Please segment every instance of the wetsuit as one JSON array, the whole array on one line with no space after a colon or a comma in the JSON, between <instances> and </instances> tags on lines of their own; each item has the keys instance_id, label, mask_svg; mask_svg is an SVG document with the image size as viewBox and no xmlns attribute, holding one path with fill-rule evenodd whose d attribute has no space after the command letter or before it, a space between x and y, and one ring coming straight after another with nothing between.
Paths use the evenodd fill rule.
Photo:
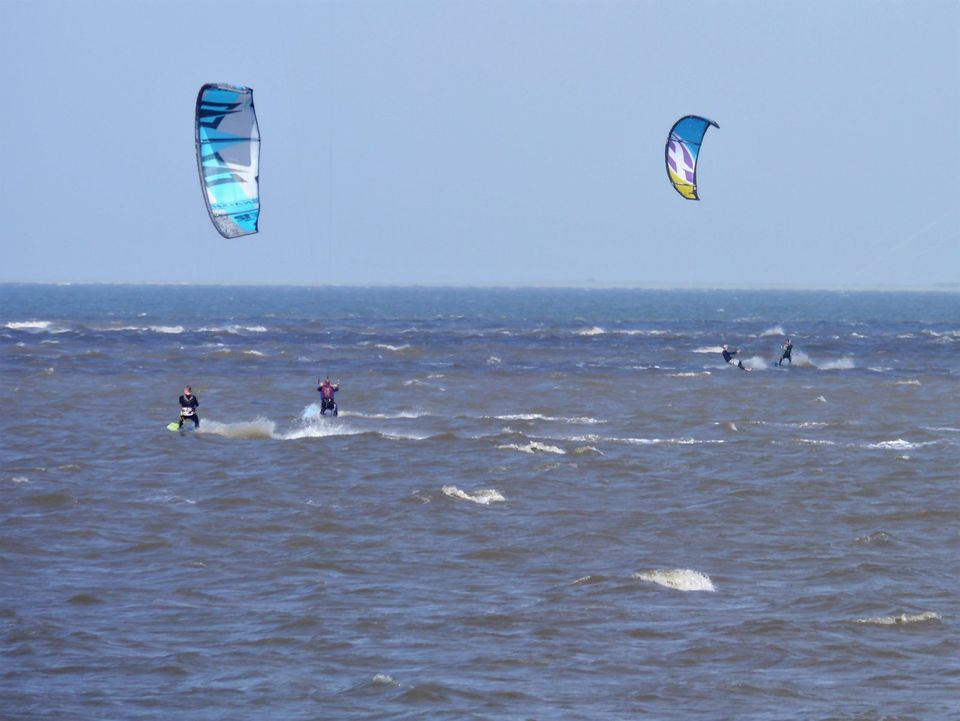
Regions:
<instances>
[{"instance_id":1,"label":"wetsuit","mask_svg":"<svg viewBox=\"0 0 960 721\"><path fill-rule=\"evenodd\" d=\"M339 386L328 383L323 383L317 389L321 394L321 415L325 415L327 410L331 410L334 416L338 416L338 407L334 397L335 393L339 390Z\"/></svg>"},{"instance_id":2,"label":"wetsuit","mask_svg":"<svg viewBox=\"0 0 960 721\"><path fill-rule=\"evenodd\" d=\"M781 366L783 361L785 360L789 361L792 367L792 360L791 356L793 345L791 342L786 342L783 346L783 352L781 358L777 363L778 366Z\"/></svg>"},{"instance_id":3,"label":"wetsuit","mask_svg":"<svg viewBox=\"0 0 960 721\"><path fill-rule=\"evenodd\" d=\"M729 350L725 349L722 352L723 357L725 362L729 364L733 364L734 357L739 351L730 352ZM741 369L745 369L741 361L737 360L736 362L736 366Z\"/></svg>"},{"instance_id":4,"label":"wetsuit","mask_svg":"<svg viewBox=\"0 0 960 721\"><path fill-rule=\"evenodd\" d=\"M182 428L184 421L189 419L193 421L195 428L199 426L200 420L196 409L198 408L199 402L196 395L188 396L180 395L179 400L181 409L179 421L179 427Z\"/></svg>"}]
</instances>

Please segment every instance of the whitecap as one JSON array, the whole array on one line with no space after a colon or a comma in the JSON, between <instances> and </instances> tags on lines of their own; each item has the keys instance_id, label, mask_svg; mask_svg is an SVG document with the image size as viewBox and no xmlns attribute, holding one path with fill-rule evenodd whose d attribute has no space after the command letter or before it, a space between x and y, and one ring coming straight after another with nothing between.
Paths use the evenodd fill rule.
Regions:
<instances>
[{"instance_id":1,"label":"whitecap","mask_svg":"<svg viewBox=\"0 0 960 721\"><path fill-rule=\"evenodd\" d=\"M657 584L670 589L687 592L692 591L707 591L712 592L717 590L708 575L689 569L658 569L649 571L634 573L633 578Z\"/></svg>"},{"instance_id":2,"label":"whitecap","mask_svg":"<svg viewBox=\"0 0 960 721\"><path fill-rule=\"evenodd\" d=\"M558 447L549 445L535 441L531 441L525 445L512 444L498 445L497 448L507 450L515 450L526 453L533 454L540 452L565 455L566 451Z\"/></svg>"},{"instance_id":3,"label":"whitecap","mask_svg":"<svg viewBox=\"0 0 960 721\"><path fill-rule=\"evenodd\" d=\"M582 446L579 446L570 452L573 455L582 455L591 454L603 456L604 455L600 450L593 446L586 445Z\"/></svg>"},{"instance_id":4,"label":"whitecap","mask_svg":"<svg viewBox=\"0 0 960 721\"><path fill-rule=\"evenodd\" d=\"M576 331L576 335L583 336L594 336L604 334L608 331L598 326L593 326L592 328Z\"/></svg>"},{"instance_id":5,"label":"whitecap","mask_svg":"<svg viewBox=\"0 0 960 721\"><path fill-rule=\"evenodd\" d=\"M915 449L934 444L935 441L913 443L902 439L895 439L897 440L885 441L871 444L867 444L867 448L872 449L895 450L902 451Z\"/></svg>"},{"instance_id":6,"label":"whitecap","mask_svg":"<svg viewBox=\"0 0 960 721\"><path fill-rule=\"evenodd\" d=\"M167 326L161 325L159 326L149 326L148 330L158 333L165 334L180 334L184 332L184 327L179 325L173 326Z\"/></svg>"},{"instance_id":7,"label":"whitecap","mask_svg":"<svg viewBox=\"0 0 960 721\"><path fill-rule=\"evenodd\" d=\"M604 423L607 421L585 416L577 417L549 416L538 413L526 413L524 414L509 414L494 416L493 418L499 420L537 420L553 422L563 422L571 424L590 425Z\"/></svg>"},{"instance_id":8,"label":"whitecap","mask_svg":"<svg viewBox=\"0 0 960 721\"><path fill-rule=\"evenodd\" d=\"M31 481L25 476L13 476L11 479L12 483L17 484L27 484Z\"/></svg>"},{"instance_id":9,"label":"whitecap","mask_svg":"<svg viewBox=\"0 0 960 721\"><path fill-rule=\"evenodd\" d=\"M404 344L397 346L389 344L381 343L377 343L374 347L395 352L401 352L409 349L412 347L408 344Z\"/></svg>"},{"instance_id":10,"label":"whitecap","mask_svg":"<svg viewBox=\"0 0 960 721\"><path fill-rule=\"evenodd\" d=\"M718 345L713 346L704 346L696 348L692 352L696 353L705 354L718 354L722 353L723 348Z\"/></svg>"},{"instance_id":11,"label":"whitecap","mask_svg":"<svg viewBox=\"0 0 960 721\"><path fill-rule=\"evenodd\" d=\"M6 323L4 327L13 330L45 330L50 328L52 322L48 320L33 320L31 321L14 321Z\"/></svg>"},{"instance_id":12,"label":"whitecap","mask_svg":"<svg viewBox=\"0 0 960 721\"><path fill-rule=\"evenodd\" d=\"M895 385L914 386L920 386L921 382L917 379L909 379L911 380L897 381Z\"/></svg>"},{"instance_id":13,"label":"whitecap","mask_svg":"<svg viewBox=\"0 0 960 721\"><path fill-rule=\"evenodd\" d=\"M264 357L266 354L262 352L255 350L244 350L243 353L247 355L262 357Z\"/></svg>"},{"instance_id":14,"label":"whitecap","mask_svg":"<svg viewBox=\"0 0 960 721\"><path fill-rule=\"evenodd\" d=\"M635 445L658 445L662 444L673 445L721 444L727 442L721 439L709 440L702 440L691 438L635 438L629 437L627 438L609 438L610 441L630 444Z\"/></svg>"},{"instance_id":15,"label":"whitecap","mask_svg":"<svg viewBox=\"0 0 960 721\"><path fill-rule=\"evenodd\" d=\"M669 377L684 378L693 377L710 376L712 372L708 371L702 371L700 372L683 372L668 374Z\"/></svg>"},{"instance_id":16,"label":"whitecap","mask_svg":"<svg viewBox=\"0 0 960 721\"><path fill-rule=\"evenodd\" d=\"M500 365L502 362L501 358L494 356L490 356L486 361L486 365Z\"/></svg>"},{"instance_id":17,"label":"whitecap","mask_svg":"<svg viewBox=\"0 0 960 721\"><path fill-rule=\"evenodd\" d=\"M773 336L785 336L786 333L781 325L777 325L767 329L760 333L758 337L761 338Z\"/></svg>"},{"instance_id":18,"label":"whitecap","mask_svg":"<svg viewBox=\"0 0 960 721\"><path fill-rule=\"evenodd\" d=\"M816 398L815 397L815 402L820 402L824 403L828 402L826 398L821 395Z\"/></svg>"},{"instance_id":19,"label":"whitecap","mask_svg":"<svg viewBox=\"0 0 960 721\"><path fill-rule=\"evenodd\" d=\"M503 502L507 499L496 489L479 489L471 494L463 491L455 486L442 486L442 492L447 496L483 505L488 505L495 502Z\"/></svg>"},{"instance_id":20,"label":"whitecap","mask_svg":"<svg viewBox=\"0 0 960 721\"><path fill-rule=\"evenodd\" d=\"M399 683L394 680L394 678L387 674L378 673L372 677L372 682L375 684L379 684L393 686L399 686Z\"/></svg>"},{"instance_id":21,"label":"whitecap","mask_svg":"<svg viewBox=\"0 0 960 721\"><path fill-rule=\"evenodd\" d=\"M860 619L856 619L856 623L864 624L883 625L903 625L915 623L921 623L933 621L938 621L942 618L940 614L932 611L922 612L923 613L912 614L902 613L898 615L888 616L869 617Z\"/></svg>"}]
</instances>

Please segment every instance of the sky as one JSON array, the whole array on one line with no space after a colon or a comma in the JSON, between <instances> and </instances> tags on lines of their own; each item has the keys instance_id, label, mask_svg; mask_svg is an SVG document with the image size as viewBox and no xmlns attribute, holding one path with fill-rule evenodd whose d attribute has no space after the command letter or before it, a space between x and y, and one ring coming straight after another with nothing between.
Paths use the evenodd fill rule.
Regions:
<instances>
[{"instance_id":1,"label":"sky","mask_svg":"<svg viewBox=\"0 0 960 721\"><path fill-rule=\"evenodd\" d=\"M4 138L0 281L484 285L924 286L960 282L960 3L955 0L747 1L467 0L206 1L0 0L0 134ZM196 169L193 122L196 93L206 81L252 86L262 139L260 234L232 240L221 239L207 217ZM698 163L699 203L682 199L669 184L664 167L664 143L672 123L684 114L701 114L720 124L707 132Z\"/></svg>"}]
</instances>

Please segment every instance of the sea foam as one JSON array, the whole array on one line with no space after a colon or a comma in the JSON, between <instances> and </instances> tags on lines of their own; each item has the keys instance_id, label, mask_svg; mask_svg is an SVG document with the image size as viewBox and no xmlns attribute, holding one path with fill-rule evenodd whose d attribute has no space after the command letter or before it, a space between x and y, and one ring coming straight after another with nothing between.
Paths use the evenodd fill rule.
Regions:
<instances>
[{"instance_id":1,"label":"sea foam","mask_svg":"<svg viewBox=\"0 0 960 721\"><path fill-rule=\"evenodd\" d=\"M633 578L652 583L675 590L687 592L692 591L707 591L712 592L717 590L708 575L689 569L658 569L649 571L634 573Z\"/></svg>"},{"instance_id":2,"label":"sea foam","mask_svg":"<svg viewBox=\"0 0 960 721\"><path fill-rule=\"evenodd\" d=\"M503 502L507 499L496 489L478 489L472 493L468 493L452 485L442 487L442 492L449 497L472 502L482 505L488 505L495 502Z\"/></svg>"}]
</instances>

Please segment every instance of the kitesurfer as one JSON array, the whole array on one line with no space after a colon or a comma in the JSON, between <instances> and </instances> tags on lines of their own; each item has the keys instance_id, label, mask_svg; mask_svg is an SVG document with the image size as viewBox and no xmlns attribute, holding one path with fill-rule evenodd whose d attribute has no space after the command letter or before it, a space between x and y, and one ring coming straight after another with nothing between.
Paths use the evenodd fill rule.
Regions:
<instances>
[{"instance_id":1,"label":"kitesurfer","mask_svg":"<svg viewBox=\"0 0 960 721\"><path fill-rule=\"evenodd\" d=\"M786 338L782 346L782 354L781 358L777 361L776 366L781 367L784 360L789 361L792 367L792 360L791 356L793 345L790 338Z\"/></svg>"},{"instance_id":2,"label":"kitesurfer","mask_svg":"<svg viewBox=\"0 0 960 721\"><path fill-rule=\"evenodd\" d=\"M179 396L180 412L178 428L182 428L185 420L192 420L195 428L199 427L200 420L197 412L197 408L199 404L198 398L192 394L192 390L190 386L184 387L183 395Z\"/></svg>"},{"instance_id":3,"label":"kitesurfer","mask_svg":"<svg viewBox=\"0 0 960 721\"><path fill-rule=\"evenodd\" d=\"M730 351L728 345L724 344L722 347L722 355L724 360L727 364L734 365L743 370L748 370L743 365L741 360L733 358L740 353L741 349L738 349L734 351ZM737 362L734 364L734 359Z\"/></svg>"},{"instance_id":4,"label":"kitesurfer","mask_svg":"<svg viewBox=\"0 0 960 721\"><path fill-rule=\"evenodd\" d=\"M332 384L328 375L319 385L317 389L321 394L321 415L325 415L327 410L331 410L334 416L338 416L338 407L334 397L335 393L339 391L340 387L339 383Z\"/></svg>"}]
</instances>

